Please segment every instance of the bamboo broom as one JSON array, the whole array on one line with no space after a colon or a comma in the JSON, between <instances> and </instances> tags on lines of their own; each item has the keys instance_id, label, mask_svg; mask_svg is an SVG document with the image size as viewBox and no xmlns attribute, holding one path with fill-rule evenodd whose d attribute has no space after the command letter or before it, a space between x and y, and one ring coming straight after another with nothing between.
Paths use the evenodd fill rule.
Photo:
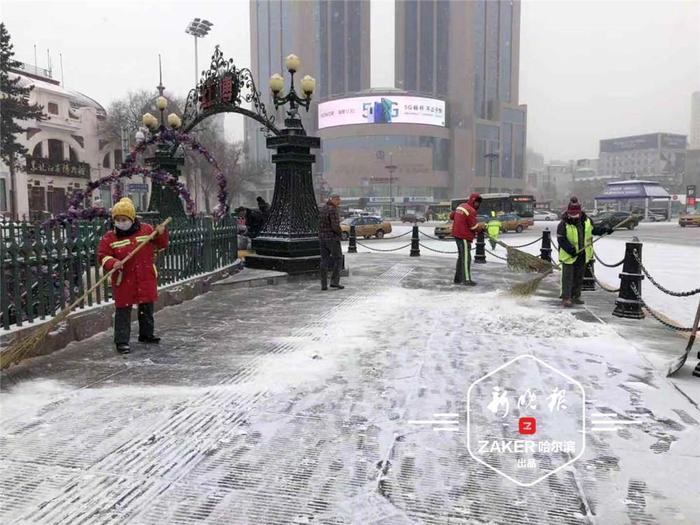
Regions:
<instances>
[{"instance_id":1,"label":"bamboo broom","mask_svg":"<svg viewBox=\"0 0 700 525\"><path fill-rule=\"evenodd\" d=\"M542 261L548 264L546 265L539 275L527 281L514 284L511 288L511 292L513 295L524 296L532 295L538 288L543 279L553 272L554 268L559 268L559 265L555 265L546 261ZM614 226L613 230L623 225L632 219L631 215ZM609 234L604 234L591 242L591 246L596 242ZM585 247L577 251L575 257L582 253L587 247L586 245ZM535 259L542 260L535 256L522 252L523 254ZM516 250L509 247L508 263L510 267L510 250ZM528 263L529 258L521 258Z\"/></svg>"},{"instance_id":2,"label":"bamboo broom","mask_svg":"<svg viewBox=\"0 0 700 525\"><path fill-rule=\"evenodd\" d=\"M88 296L95 290L117 270L113 269L106 274L78 299L68 306L63 309L55 316L26 338L14 342L5 350L0 355L0 369L4 369L19 361L38 346L54 328L66 319L73 309L87 299ZM158 234L156 228L152 233L138 244L132 252L120 262L125 263L129 260L137 253ZM159 225L165 227L173 220L170 216Z\"/></svg>"}]
</instances>

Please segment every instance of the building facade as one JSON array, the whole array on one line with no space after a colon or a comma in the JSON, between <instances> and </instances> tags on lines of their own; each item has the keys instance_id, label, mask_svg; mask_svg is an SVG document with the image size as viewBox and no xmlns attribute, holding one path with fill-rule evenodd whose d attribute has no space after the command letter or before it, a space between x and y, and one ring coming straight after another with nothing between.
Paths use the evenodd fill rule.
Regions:
<instances>
[{"instance_id":1,"label":"building facade","mask_svg":"<svg viewBox=\"0 0 700 525\"><path fill-rule=\"evenodd\" d=\"M450 194L464 195L473 190L521 193L526 188L525 163L527 108L519 102L520 2L512 0L460 2L444 0L421 0L396 3L396 50L395 69L396 87L411 93L445 99L447 106L446 125L449 131L449 156Z\"/></svg>"},{"instance_id":2,"label":"building facade","mask_svg":"<svg viewBox=\"0 0 700 525\"><path fill-rule=\"evenodd\" d=\"M411 96L398 89L372 89L346 97L326 101L319 104L319 131L322 147L319 164L324 180L334 192L338 192L349 206L380 209L385 213L398 212L407 209L423 209L430 204L448 199L451 192L451 181L449 175L449 130L445 125L445 102L439 99Z\"/></svg>"},{"instance_id":3,"label":"building facade","mask_svg":"<svg viewBox=\"0 0 700 525\"><path fill-rule=\"evenodd\" d=\"M692 94L691 101L691 111L690 134L689 149L700 149L700 91L697 91Z\"/></svg>"},{"instance_id":4,"label":"building facade","mask_svg":"<svg viewBox=\"0 0 700 525\"><path fill-rule=\"evenodd\" d=\"M295 2L280 0L250 0L251 69L258 89L268 110L274 112L274 107L268 85L269 77L275 73L282 73L288 83L288 77L284 65L285 57L292 53L300 57L301 66L295 77L300 80L307 73L316 79L315 101L368 89L370 85L370 2L361 0L332 1L310 0ZM251 119L245 119L245 139L248 160L254 162L269 162L271 153L265 146L265 137L260 131L260 125ZM302 110L302 118L307 134L316 136L318 118L317 103L313 102L308 113ZM273 178L267 178L268 184L259 188L263 195L271 198ZM282 108L277 114L278 122L283 122L284 114ZM320 173L316 166L314 170L317 186Z\"/></svg>"},{"instance_id":5,"label":"building facade","mask_svg":"<svg viewBox=\"0 0 700 525\"><path fill-rule=\"evenodd\" d=\"M654 133L641 135L601 140L599 148L599 172L602 178L622 180L631 179L642 179L660 182L665 188L673 193L683 184L683 174L685 170L686 135L682 135L666 133Z\"/></svg>"},{"instance_id":6,"label":"building facade","mask_svg":"<svg viewBox=\"0 0 700 525\"><path fill-rule=\"evenodd\" d=\"M68 200L76 190L85 189L88 182L109 174L113 168L122 162L122 152L119 145L100 137L99 123L106 118L106 111L98 102L81 93L65 89L45 69L25 64L13 72L19 76L21 85L34 87L30 93L29 102L41 105L46 119L21 123L28 130L18 137L18 141L28 149L28 155L15 175L16 187L16 211L19 218L38 219L67 211ZM0 213L10 215L12 191L8 166L0 163ZM110 203L110 189L105 187L104 198Z\"/></svg>"}]
</instances>

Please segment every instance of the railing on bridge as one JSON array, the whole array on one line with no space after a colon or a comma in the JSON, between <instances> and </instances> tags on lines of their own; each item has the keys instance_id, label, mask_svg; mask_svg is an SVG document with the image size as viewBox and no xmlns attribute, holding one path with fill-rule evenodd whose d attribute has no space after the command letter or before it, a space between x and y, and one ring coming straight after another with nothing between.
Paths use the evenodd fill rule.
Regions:
<instances>
[{"instance_id":1,"label":"railing on bridge","mask_svg":"<svg viewBox=\"0 0 700 525\"><path fill-rule=\"evenodd\" d=\"M100 239L108 227L108 221L98 219L91 221L80 221L64 226L45 227L32 222L0 223L0 259L2 266L0 277L0 326L4 329L52 316L86 292L104 274L96 259L96 251ZM206 217L175 220L170 226L170 246L156 258L159 286L167 285L222 268L234 263L237 257L237 224L234 218L228 216L218 221ZM106 283L87 297L83 307L110 301L112 296L110 285Z\"/></svg>"}]
</instances>

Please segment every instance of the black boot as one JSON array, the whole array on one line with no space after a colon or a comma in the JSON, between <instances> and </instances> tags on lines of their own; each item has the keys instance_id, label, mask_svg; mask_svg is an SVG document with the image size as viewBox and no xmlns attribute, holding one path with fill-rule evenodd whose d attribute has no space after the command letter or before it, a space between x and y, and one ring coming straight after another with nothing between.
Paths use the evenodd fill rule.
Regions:
<instances>
[{"instance_id":1,"label":"black boot","mask_svg":"<svg viewBox=\"0 0 700 525\"><path fill-rule=\"evenodd\" d=\"M117 344L116 347L117 352L121 354L129 354L130 352L130 347L128 343L123 343L121 344Z\"/></svg>"},{"instance_id":2,"label":"black boot","mask_svg":"<svg viewBox=\"0 0 700 525\"><path fill-rule=\"evenodd\" d=\"M463 283L466 286L476 286L477 284L477 283L471 280L469 280Z\"/></svg>"},{"instance_id":3,"label":"black boot","mask_svg":"<svg viewBox=\"0 0 700 525\"><path fill-rule=\"evenodd\" d=\"M338 284L331 284L330 287L333 288L339 289L343 289L346 288L342 285Z\"/></svg>"},{"instance_id":4,"label":"black boot","mask_svg":"<svg viewBox=\"0 0 700 525\"><path fill-rule=\"evenodd\" d=\"M157 344L162 340L158 337L152 336L139 336L138 341L147 344Z\"/></svg>"}]
</instances>

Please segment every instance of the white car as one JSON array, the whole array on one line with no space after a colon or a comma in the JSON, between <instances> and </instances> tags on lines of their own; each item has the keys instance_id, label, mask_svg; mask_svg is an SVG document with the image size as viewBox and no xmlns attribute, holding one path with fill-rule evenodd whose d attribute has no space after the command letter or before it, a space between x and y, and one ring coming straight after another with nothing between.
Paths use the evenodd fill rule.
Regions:
<instances>
[{"instance_id":1,"label":"white car","mask_svg":"<svg viewBox=\"0 0 700 525\"><path fill-rule=\"evenodd\" d=\"M559 218L557 214L553 212L549 211L545 211L539 210L541 211L534 211L534 221L545 221L558 220Z\"/></svg>"}]
</instances>

